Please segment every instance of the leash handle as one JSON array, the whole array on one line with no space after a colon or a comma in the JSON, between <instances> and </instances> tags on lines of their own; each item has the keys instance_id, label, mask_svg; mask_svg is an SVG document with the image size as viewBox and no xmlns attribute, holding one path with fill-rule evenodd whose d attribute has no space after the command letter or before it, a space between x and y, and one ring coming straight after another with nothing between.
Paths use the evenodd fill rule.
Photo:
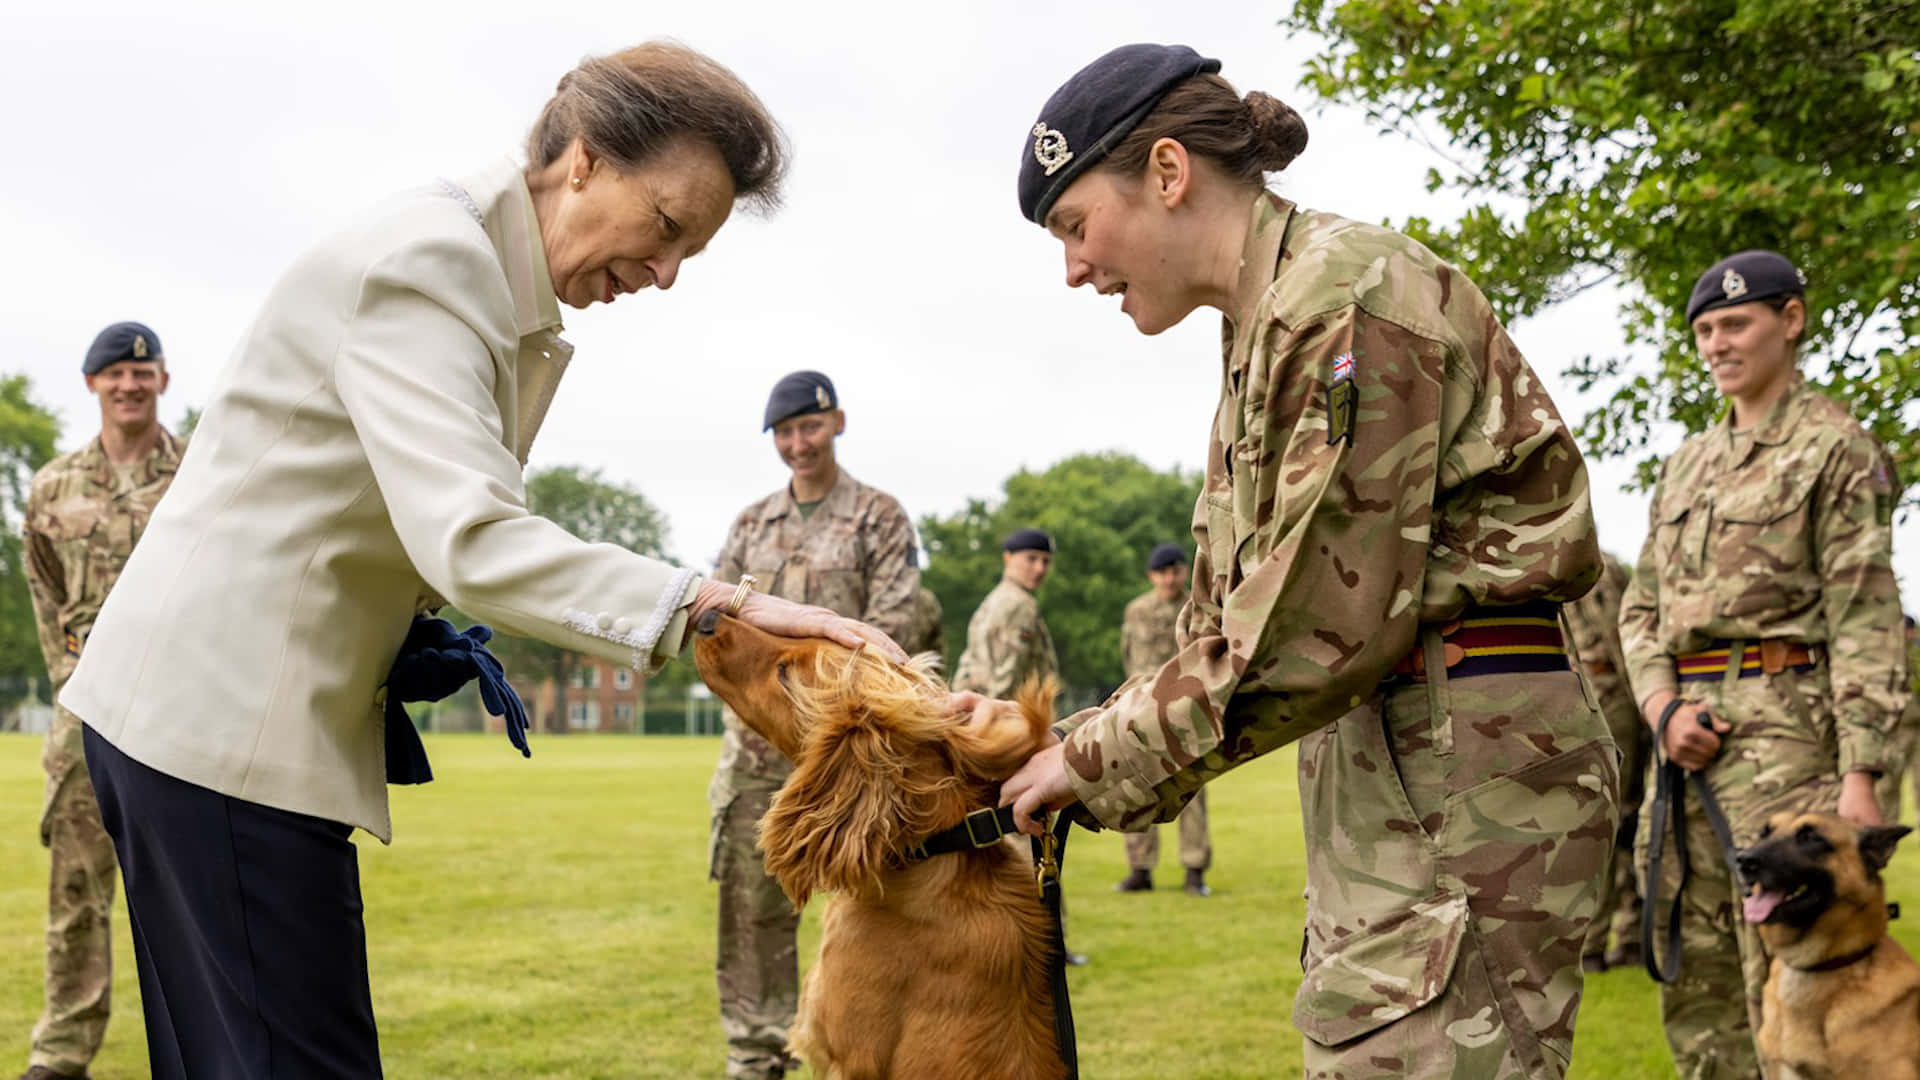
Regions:
<instances>
[{"instance_id":1,"label":"leash handle","mask_svg":"<svg viewBox=\"0 0 1920 1080\"><path fill-rule=\"evenodd\" d=\"M1684 891L1690 876L1690 867L1684 811L1685 773L1679 765L1665 758L1665 734L1669 723L1684 701L1676 696L1662 711L1655 726L1656 744L1662 760L1656 772L1656 790L1651 809L1647 881L1641 923L1642 960L1649 975L1657 984L1670 984L1678 978L1681 968L1680 924ZM1667 836L1667 825L1670 815L1673 823L1674 849L1680 861L1680 879L1669 907L1666 956L1663 964L1655 947L1658 940L1658 894L1662 879L1661 871Z\"/></svg>"}]
</instances>

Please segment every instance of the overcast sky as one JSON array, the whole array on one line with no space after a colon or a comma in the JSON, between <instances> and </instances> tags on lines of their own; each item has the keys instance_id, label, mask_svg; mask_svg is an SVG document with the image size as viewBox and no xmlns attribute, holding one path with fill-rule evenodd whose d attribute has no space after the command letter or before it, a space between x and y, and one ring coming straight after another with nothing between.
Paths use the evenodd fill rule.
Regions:
<instances>
[{"instance_id":1,"label":"overcast sky","mask_svg":"<svg viewBox=\"0 0 1920 1080\"><path fill-rule=\"evenodd\" d=\"M1158 467L1200 467L1218 383L1218 317L1205 309L1156 339L1139 336L1113 299L1064 288L1061 247L1017 213L1014 176L1038 107L1060 82L1107 48L1131 41L1185 42L1219 59L1237 87L1275 92L1308 117L1311 147L1275 185L1294 201L1365 220L1457 214L1457 205L1422 188L1432 152L1374 128L1356 111L1325 108L1297 85L1315 43L1274 27L1278 5L1243 2L973 0L948 4L634 3L186 3L169 5L65 3L0 14L0 36L14 45L0 74L9 149L0 177L0 371L25 370L64 422L63 450L93 435L99 417L77 371L88 342L107 322L138 318L162 336L175 381L161 409L168 424L202 402L275 277L305 248L384 195L513 155L555 83L581 56L671 36L728 64L764 98L796 149L785 208L766 221L738 215L666 294L651 290L565 317L576 355L535 449L532 465L586 464L640 489L671 518L673 551L686 563L709 568L733 514L786 479L759 421L768 388L788 370L817 367L835 379L850 419L839 459L856 477L897 495L916 518L996 496L1006 475L1086 450L1123 449ZM1576 356L1620 349L1612 296L1598 291L1511 330L1570 418L1590 407L1559 374ZM1632 560L1645 532L1645 497L1620 491L1629 470L1612 461L1593 467L1602 545ZM1917 570L1912 524L1898 531L1903 581Z\"/></svg>"}]
</instances>

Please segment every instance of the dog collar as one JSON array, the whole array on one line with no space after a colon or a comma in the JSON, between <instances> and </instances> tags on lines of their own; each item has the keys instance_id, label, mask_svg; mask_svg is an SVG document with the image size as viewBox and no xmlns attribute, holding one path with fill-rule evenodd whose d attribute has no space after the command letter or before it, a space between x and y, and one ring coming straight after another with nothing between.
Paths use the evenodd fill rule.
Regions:
<instances>
[{"instance_id":1,"label":"dog collar","mask_svg":"<svg viewBox=\"0 0 1920 1080\"><path fill-rule=\"evenodd\" d=\"M1867 958L1878 948L1878 941L1865 949L1854 953L1829 959L1816 964L1801 967L1794 965L1786 965L1799 971L1808 972L1828 972L1844 968Z\"/></svg>"}]
</instances>

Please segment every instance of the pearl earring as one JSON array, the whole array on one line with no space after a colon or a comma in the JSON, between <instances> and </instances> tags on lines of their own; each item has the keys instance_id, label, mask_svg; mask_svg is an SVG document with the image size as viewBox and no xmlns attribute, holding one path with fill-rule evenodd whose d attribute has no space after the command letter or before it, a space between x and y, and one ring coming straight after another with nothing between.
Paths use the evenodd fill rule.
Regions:
<instances>
[{"instance_id":1,"label":"pearl earring","mask_svg":"<svg viewBox=\"0 0 1920 1080\"><path fill-rule=\"evenodd\" d=\"M580 188L584 182L582 177L574 176L571 181L574 188Z\"/></svg>"}]
</instances>

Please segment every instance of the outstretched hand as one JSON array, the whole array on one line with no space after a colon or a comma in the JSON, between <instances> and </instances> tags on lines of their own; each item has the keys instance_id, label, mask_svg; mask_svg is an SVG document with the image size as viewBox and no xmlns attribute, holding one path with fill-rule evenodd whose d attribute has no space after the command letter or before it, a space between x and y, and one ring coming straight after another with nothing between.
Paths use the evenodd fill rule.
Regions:
<instances>
[{"instance_id":1,"label":"outstretched hand","mask_svg":"<svg viewBox=\"0 0 1920 1080\"><path fill-rule=\"evenodd\" d=\"M1021 831L1037 837L1044 833L1044 823L1035 816L1044 812L1061 810L1077 801L1064 762L1064 744L1056 740L1037 752L1012 776L1002 782L999 806L1013 805L1014 819Z\"/></svg>"},{"instance_id":2,"label":"outstretched hand","mask_svg":"<svg viewBox=\"0 0 1920 1080\"><path fill-rule=\"evenodd\" d=\"M895 662L906 662L907 654L887 634L863 622L841 616L827 608L796 603L763 593L748 591L734 617L770 634L798 638L825 638L851 649L872 648ZM703 581L693 603L691 615L694 620L709 609L726 610L736 590L736 586L714 581Z\"/></svg>"}]
</instances>

